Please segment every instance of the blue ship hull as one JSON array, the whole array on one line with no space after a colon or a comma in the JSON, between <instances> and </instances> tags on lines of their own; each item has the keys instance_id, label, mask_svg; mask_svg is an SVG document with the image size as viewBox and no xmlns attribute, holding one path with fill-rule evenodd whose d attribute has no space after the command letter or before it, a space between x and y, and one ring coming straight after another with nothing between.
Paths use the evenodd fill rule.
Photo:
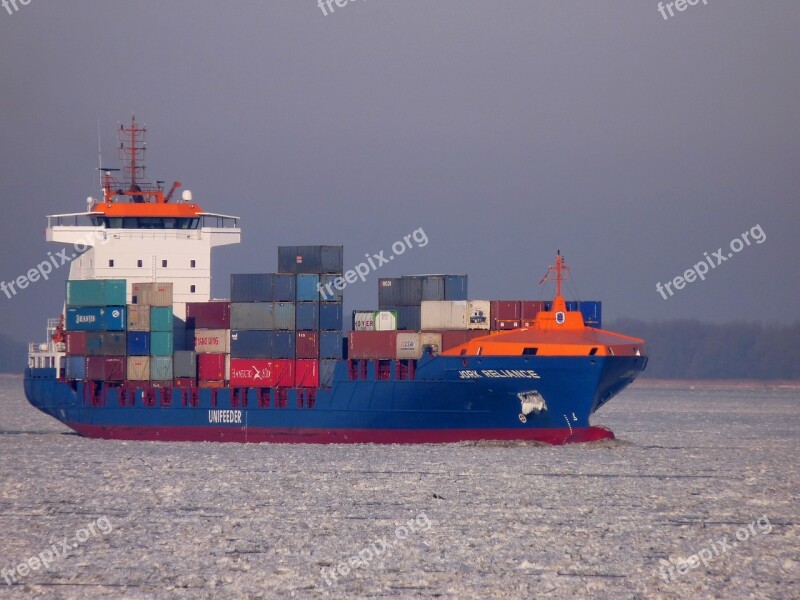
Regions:
<instances>
[{"instance_id":1,"label":"blue ship hull","mask_svg":"<svg viewBox=\"0 0 800 600\"><path fill-rule=\"evenodd\" d=\"M478 440L533 440L556 444L613 438L609 430L590 426L590 415L628 385L646 367L646 356L573 357L501 356L426 356L419 360L412 380L398 379L394 371L378 374L373 360L359 379L352 379L348 361L338 363L331 388L312 390L240 388L152 388L145 382L127 382L123 385L59 379L54 369L26 369L25 393L32 405L87 437L140 440L324 443L433 443ZM545 404L535 410L525 407L519 394L537 392Z\"/></svg>"}]
</instances>

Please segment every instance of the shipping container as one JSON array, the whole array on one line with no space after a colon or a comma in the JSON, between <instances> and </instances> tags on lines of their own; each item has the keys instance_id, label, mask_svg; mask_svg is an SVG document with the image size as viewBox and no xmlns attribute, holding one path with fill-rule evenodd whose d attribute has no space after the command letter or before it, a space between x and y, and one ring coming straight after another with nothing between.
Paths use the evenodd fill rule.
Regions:
<instances>
[{"instance_id":1,"label":"shipping container","mask_svg":"<svg viewBox=\"0 0 800 600\"><path fill-rule=\"evenodd\" d=\"M257 359L246 359L232 358L230 368L230 387L294 387L295 381L295 360Z\"/></svg>"},{"instance_id":2,"label":"shipping container","mask_svg":"<svg viewBox=\"0 0 800 600\"><path fill-rule=\"evenodd\" d=\"M279 359L294 359L296 355L296 333L293 331L269 331L268 334L268 353L266 358Z\"/></svg>"},{"instance_id":3,"label":"shipping container","mask_svg":"<svg viewBox=\"0 0 800 600\"><path fill-rule=\"evenodd\" d=\"M525 300L521 302L521 320L533 320L540 311L544 310L545 302L543 301L537 301Z\"/></svg>"},{"instance_id":4,"label":"shipping container","mask_svg":"<svg viewBox=\"0 0 800 600\"><path fill-rule=\"evenodd\" d=\"M487 335L489 335L489 331L478 330L458 331L460 330L441 331L442 341L441 351L445 351L468 342L473 339Z\"/></svg>"},{"instance_id":5,"label":"shipping container","mask_svg":"<svg viewBox=\"0 0 800 600\"><path fill-rule=\"evenodd\" d=\"M169 282L150 282L146 283L132 283L132 304L160 307L172 307L173 303L173 283Z\"/></svg>"},{"instance_id":6,"label":"shipping container","mask_svg":"<svg viewBox=\"0 0 800 600\"><path fill-rule=\"evenodd\" d=\"M231 303L237 303L257 302L264 303L273 302L273 279L274 275L270 273L261 273L257 274L231 274L230 287ZM231 316L233 320L233 313Z\"/></svg>"},{"instance_id":7,"label":"shipping container","mask_svg":"<svg viewBox=\"0 0 800 600\"><path fill-rule=\"evenodd\" d=\"M396 357L397 347L397 331L354 331L349 334L348 353L349 360L360 359L392 359Z\"/></svg>"},{"instance_id":8,"label":"shipping container","mask_svg":"<svg viewBox=\"0 0 800 600\"><path fill-rule=\"evenodd\" d=\"M344 283L339 282L339 286L343 289L337 289L334 284L338 278L343 280L343 273L336 273L332 274L320 274L320 284L321 288L320 293L319 300L326 302L343 302L343 295Z\"/></svg>"},{"instance_id":9,"label":"shipping container","mask_svg":"<svg viewBox=\"0 0 800 600\"><path fill-rule=\"evenodd\" d=\"M65 332L65 350L67 355L85 356L87 353L87 332Z\"/></svg>"},{"instance_id":10,"label":"shipping container","mask_svg":"<svg viewBox=\"0 0 800 600\"><path fill-rule=\"evenodd\" d=\"M197 381L195 377L176 377L173 382L175 388L192 388L197 385ZM175 369L175 366L172 367Z\"/></svg>"},{"instance_id":11,"label":"shipping container","mask_svg":"<svg viewBox=\"0 0 800 600\"><path fill-rule=\"evenodd\" d=\"M198 387L203 388L218 389L226 387L226 382L223 380L216 381L198 381Z\"/></svg>"},{"instance_id":12,"label":"shipping container","mask_svg":"<svg viewBox=\"0 0 800 600\"><path fill-rule=\"evenodd\" d=\"M336 365L340 362L336 360L320 360L319 365L320 387L332 387Z\"/></svg>"},{"instance_id":13,"label":"shipping container","mask_svg":"<svg viewBox=\"0 0 800 600\"><path fill-rule=\"evenodd\" d=\"M400 282L400 278L378 278L378 297L379 303L378 307L382 310L401 305Z\"/></svg>"},{"instance_id":14,"label":"shipping container","mask_svg":"<svg viewBox=\"0 0 800 600\"><path fill-rule=\"evenodd\" d=\"M126 380L127 370L127 358L123 356L117 356L113 357L105 356L89 356L86 361L86 379L109 381L122 381Z\"/></svg>"},{"instance_id":15,"label":"shipping container","mask_svg":"<svg viewBox=\"0 0 800 600\"><path fill-rule=\"evenodd\" d=\"M127 324L126 310L125 306L109 306L107 307L70 307L66 308L65 330L70 331L125 331Z\"/></svg>"},{"instance_id":16,"label":"shipping container","mask_svg":"<svg viewBox=\"0 0 800 600\"><path fill-rule=\"evenodd\" d=\"M601 328L602 324L602 301L566 301L566 307L568 311L581 311L586 325L595 328ZM544 303L544 310L550 311L552 306L552 302L548 301Z\"/></svg>"},{"instance_id":17,"label":"shipping container","mask_svg":"<svg viewBox=\"0 0 800 600\"><path fill-rule=\"evenodd\" d=\"M397 311L353 311L352 329L359 331L389 331L397 329Z\"/></svg>"},{"instance_id":18,"label":"shipping container","mask_svg":"<svg viewBox=\"0 0 800 600\"><path fill-rule=\"evenodd\" d=\"M273 301L278 302L295 302L296 294L296 280L294 274L282 273L273 274Z\"/></svg>"},{"instance_id":19,"label":"shipping container","mask_svg":"<svg viewBox=\"0 0 800 600\"><path fill-rule=\"evenodd\" d=\"M468 329L467 313L468 301L423 301L421 305L421 329L435 330Z\"/></svg>"},{"instance_id":20,"label":"shipping container","mask_svg":"<svg viewBox=\"0 0 800 600\"><path fill-rule=\"evenodd\" d=\"M176 351L173 356L173 377L177 379L180 378L195 378L197 374L197 368L196 353L193 351Z\"/></svg>"},{"instance_id":21,"label":"shipping container","mask_svg":"<svg viewBox=\"0 0 800 600\"><path fill-rule=\"evenodd\" d=\"M283 331L294 330L296 321L296 312L295 303L291 302L275 302L273 310L274 314L274 329L276 330Z\"/></svg>"},{"instance_id":22,"label":"shipping container","mask_svg":"<svg viewBox=\"0 0 800 600\"><path fill-rule=\"evenodd\" d=\"M270 353L268 348L270 341L269 332L264 330L231 330L230 335L230 354L232 358L268 358Z\"/></svg>"},{"instance_id":23,"label":"shipping container","mask_svg":"<svg viewBox=\"0 0 800 600\"><path fill-rule=\"evenodd\" d=\"M300 359L295 362L295 378L294 387L299 388L315 388L319 387L319 360L308 360Z\"/></svg>"},{"instance_id":24,"label":"shipping container","mask_svg":"<svg viewBox=\"0 0 800 600\"><path fill-rule=\"evenodd\" d=\"M89 307L122 306L127 304L126 279L94 279L92 280L71 280L67 281L66 303L68 307Z\"/></svg>"},{"instance_id":25,"label":"shipping container","mask_svg":"<svg viewBox=\"0 0 800 600\"><path fill-rule=\"evenodd\" d=\"M173 341L174 351L194 350L194 336L193 332L189 342L188 339L185 322L174 316L173 319Z\"/></svg>"},{"instance_id":26,"label":"shipping container","mask_svg":"<svg viewBox=\"0 0 800 600\"><path fill-rule=\"evenodd\" d=\"M319 302L319 290L320 278L319 274L304 273L296 274L296 302Z\"/></svg>"},{"instance_id":27,"label":"shipping container","mask_svg":"<svg viewBox=\"0 0 800 600\"><path fill-rule=\"evenodd\" d=\"M86 366L87 358L83 356L66 356L66 379L86 379Z\"/></svg>"},{"instance_id":28,"label":"shipping container","mask_svg":"<svg viewBox=\"0 0 800 600\"><path fill-rule=\"evenodd\" d=\"M520 319L510 319L506 320L500 319L494 319L493 322L493 329L498 331L503 330L509 330L518 329L523 326L523 321Z\"/></svg>"},{"instance_id":29,"label":"shipping container","mask_svg":"<svg viewBox=\"0 0 800 600\"><path fill-rule=\"evenodd\" d=\"M196 354L197 376L198 380L226 380L226 354L201 354Z\"/></svg>"},{"instance_id":30,"label":"shipping container","mask_svg":"<svg viewBox=\"0 0 800 600\"><path fill-rule=\"evenodd\" d=\"M490 311L492 323L491 329L496 330L501 329L498 322L501 321L517 321L521 320L521 301L505 301L493 300L490 304Z\"/></svg>"},{"instance_id":31,"label":"shipping container","mask_svg":"<svg viewBox=\"0 0 800 600\"><path fill-rule=\"evenodd\" d=\"M150 379L153 381L171 381L173 378L173 359L171 355L169 356L152 356L150 362Z\"/></svg>"},{"instance_id":32,"label":"shipping container","mask_svg":"<svg viewBox=\"0 0 800 600\"><path fill-rule=\"evenodd\" d=\"M88 332L86 335L86 353L90 356L126 356L126 347L126 333L106 332Z\"/></svg>"},{"instance_id":33,"label":"shipping container","mask_svg":"<svg viewBox=\"0 0 800 600\"><path fill-rule=\"evenodd\" d=\"M295 329L300 330L311 331L319 329L319 321L320 303L316 302L298 302L296 305L296 312Z\"/></svg>"},{"instance_id":34,"label":"shipping container","mask_svg":"<svg viewBox=\"0 0 800 600\"><path fill-rule=\"evenodd\" d=\"M278 246L278 271L282 273L304 274L343 273L343 246Z\"/></svg>"},{"instance_id":35,"label":"shipping container","mask_svg":"<svg viewBox=\"0 0 800 600\"><path fill-rule=\"evenodd\" d=\"M194 339L193 348L196 353L230 353L230 330L224 329L198 329L196 330L189 330L188 335L192 335Z\"/></svg>"},{"instance_id":36,"label":"shipping container","mask_svg":"<svg viewBox=\"0 0 800 600\"><path fill-rule=\"evenodd\" d=\"M342 331L324 331L319 334L320 338L319 345L319 357L324 360L337 359L343 358L344 346L344 339Z\"/></svg>"},{"instance_id":37,"label":"shipping container","mask_svg":"<svg viewBox=\"0 0 800 600\"><path fill-rule=\"evenodd\" d=\"M400 302L399 306L419 306L423 298L423 278L412 276L404 276L400 278Z\"/></svg>"},{"instance_id":38,"label":"shipping container","mask_svg":"<svg viewBox=\"0 0 800 600\"><path fill-rule=\"evenodd\" d=\"M275 328L274 303L270 302L247 302L245 303L231 303L231 329L270 330Z\"/></svg>"},{"instance_id":39,"label":"shipping container","mask_svg":"<svg viewBox=\"0 0 800 600\"><path fill-rule=\"evenodd\" d=\"M393 311L397 313L397 330L414 331L419 331L421 327L421 306L397 306L395 307L386 307L385 310Z\"/></svg>"},{"instance_id":40,"label":"shipping container","mask_svg":"<svg viewBox=\"0 0 800 600\"><path fill-rule=\"evenodd\" d=\"M163 332L159 331L150 333L150 353L151 357L172 357L174 351L173 338L173 331ZM170 377L166 379L172 379L171 375Z\"/></svg>"},{"instance_id":41,"label":"shipping container","mask_svg":"<svg viewBox=\"0 0 800 600\"><path fill-rule=\"evenodd\" d=\"M154 306L151 308L150 325L150 330L154 332L158 331L165 332L173 332L173 313L171 307L164 307Z\"/></svg>"},{"instance_id":42,"label":"shipping container","mask_svg":"<svg viewBox=\"0 0 800 600\"><path fill-rule=\"evenodd\" d=\"M210 302L191 302L186 304L186 325L188 329L230 329L230 302L224 301L212 301Z\"/></svg>"},{"instance_id":43,"label":"shipping container","mask_svg":"<svg viewBox=\"0 0 800 600\"><path fill-rule=\"evenodd\" d=\"M319 339L320 335L318 331L298 331L296 334L296 358L301 359L318 359L320 355Z\"/></svg>"},{"instance_id":44,"label":"shipping container","mask_svg":"<svg viewBox=\"0 0 800 600\"><path fill-rule=\"evenodd\" d=\"M445 276L431 275L429 276L420 276L422 283L422 288L421 301L441 301L445 300Z\"/></svg>"},{"instance_id":45,"label":"shipping container","mask_svg":"<svg viewBox=\"0 0 800 600\"><path fill-rule=\"evenodd\" d=\"M457 301L468 300L468 275L445 275L445 293L444 300Z\"/></svg>"},{"instance_id":46,"label":"shipping container","mask_svg":"<svg viewBox=\"0 0 800 600\"><path fill-rule=\"evenodd\" d=\"M490 317L491 305L490 301L478 300L470 300L467 304L468 328L474 330L489 330L491 325L491 321Z\"/></svg>"},{"instance_id":47,"label":"shipping container","mask_svg":"<svg viewBox=\"0 0 800 600\"><path fill-rule=\"evenodd\" d=\"M422 353L425 353L429 349L435 355L439 354L442 350L442 333L436 332L420 332L420 342Z\"/></svg>"},{"instance_id":48,"label":"shipping container","mask_svg":"<svg viewBox=\"0 0 800 600\"><path fill-rule=\"evenodd\" d=\"M150 356L150 332L143 332L135 331L127 333L127 354L130 356Z\"/></svg>"},{"instance_id":49,"label":"shipping container","mask_svg":"<svg viewBox=\"0 0 800 600\"><path fill-rule=\"evenodd\" d=\"M339 331L343 329L343 303L327 302L319 304L319 329L326 331Z\"/></svg>"},{"instance_id":50,"label":"shipping container","mask_svg":"<svg viewBox=\"0 0 800 600\"><path fill-rule=\"evenodd\" d=\"M150 306L144 305L129 304L126 308L127 314L127 331L134 331L145 332L150 331Z\"/></svg>"},{"instance_id":51,"label":"shipping container","mask_svg":"<svg viewBox=\"0 0 800 600\"><path fill-rule=\"evenodd\" d=\"M150 357L129 356L131 357L127 357L127 379L131 381L150 381Z\"/></svg>"},{"instance_id":52,"label":"shipping container","mask_svg":"<svg viewBox=\"0 0 800 600\"><path fill-rule=\"evenodd\" d=\"M396 347L396 355L392 358L403 359L419 359L422 354L421 335L417 332L401 332L397 332Z\"/></svg>"}]
</instances>

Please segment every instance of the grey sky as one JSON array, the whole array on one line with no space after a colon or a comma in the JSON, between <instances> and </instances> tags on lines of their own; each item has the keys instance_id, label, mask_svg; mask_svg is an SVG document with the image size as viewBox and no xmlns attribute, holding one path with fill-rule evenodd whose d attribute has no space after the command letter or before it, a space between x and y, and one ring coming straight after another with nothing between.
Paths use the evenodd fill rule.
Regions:
<instances>
[{"instance_id":1,"label":"grey sky","mask_svg":"<svg viewBox=\"0 0 800 600\"><path fill-rule=\"evenodd\" d=\"M346 310L377 305L377 277L419 272L468 272L471 298L544 298L537 283L558 248L568 257L581 298L603 300L606 317L795 321L800 313L798 265L800 107L800 3L793 1L709 0L663 21L655 1L506 2L389 0L354 1L325 17L313 0L214 2L32 1L11 16L0 7L0 199L5 216L0 223L0 280L11 281L46 258L45 214L84 210L86 196L98 194L96 135L100 119L106 164L115 163L116 123L134 114L148 126L148 174L152 179L181 180L205 209L242 216L243 245L216 251L214 292L225 295L229 272L275 271L278 244L343 243L347 266L422 226L431 240L346 291ZM0 295L0 330L22 340L41 338L45 317L57 314L63 301L65 267L49 282L38 282L10 300ZM750 246L667 301L656 294L655 283L668 281L758 223L767 235L766 243Z\"/></svg>"}]
</instances>

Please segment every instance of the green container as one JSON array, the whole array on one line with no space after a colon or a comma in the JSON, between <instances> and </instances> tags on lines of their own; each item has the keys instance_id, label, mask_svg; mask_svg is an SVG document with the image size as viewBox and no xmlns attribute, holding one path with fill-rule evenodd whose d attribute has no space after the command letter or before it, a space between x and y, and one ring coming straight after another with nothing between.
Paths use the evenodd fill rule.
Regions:
<instances>
[{"instance_id":1,"label":"green container","mask_svg":"<svg viewBox=\"0 0 800 600\"><path fill-rule=\"evenodd\" d=\"M106 279L104 280L71 280L67 281L66 303L68 307L89 307L112 306L122 306L127 304L126 285L126 279Z\"/></svg>"},{"instance_id":2,"label":"green container","mask_svg":"<svg viewBox=\"0 0 800 600\"><path fill-rule=\"evenodd\" d=\"M171 358L173 354L173 332L171 331L167 332L155 331L151 333L150 348L150 356L166 356Z\"/></svg>"},{"instance_id":3,"label":"green container","mask_svg":"<svg viewBox=\"0 0 800 600\"><path fill-rule=\"evenodd\" d=\"M150 312L150 331L155 332L173 332L173 312L171 307L151 307Z\"/></svg>"}]
</instances>

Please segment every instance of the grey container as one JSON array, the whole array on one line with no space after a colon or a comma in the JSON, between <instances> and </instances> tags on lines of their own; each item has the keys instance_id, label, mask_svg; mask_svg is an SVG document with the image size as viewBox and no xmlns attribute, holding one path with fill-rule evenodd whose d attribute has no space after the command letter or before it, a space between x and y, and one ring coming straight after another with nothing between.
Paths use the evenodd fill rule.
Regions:
<instances>
[{"instance_id":1,"label":"grey container","mask_svg":"<svg viewBox=\"0 0 800 600\"><path fill-rule=\"evenodd\" d=\"M320 387L331 387L332 385L336 366L339 361L335 360L320 360L319 365L319 371Z\"/></svg>"},{"instance_id":2,"label":"grey container","mask_svg":"<svg viewBox=\"0 0 800 600\"><path fill-rule=\"evenodd\" d=\"M295 330L295 304L292 302L274 302L274 330Z\"/></svg>"},{"instance_id":3,"label":"grey container","mask_svg":"<svg viewBox=\"0 0 800 600\"><path fill-rule=\"evenodd\" d=\"M407 331L420 331L421 327L421 306L397 306L395 307L386 307L382 310L389 310L397 312L397 329Z\"/></svg>"},{"instance_id":4,"label":"grey container","mask_svg":"<svg viewBox=\"0 0 800 600\"><path fill-rule=\"evenodd\" d=\"M150 359L150 379L153 381L171 381L173 378L173 360L172 356L152 356Z\"/></svg>"},{"instance_id":5,"label":"grey container","mask_svg":"<svg viewBox=\"0 0 800 600\"><path fill-rule=\"evenodd\" d=\"M271 302L231 302L231 329L258 330L270 330L275 328L274 304Z\"/></svg>"},{"instance_id":6,"label":"grey container","mask_svg":"<svg viewBox=\"0 0 800 600\"><path fill-rule=\"evenodd\" d=\"M401 305L401 289L400 278L379 278L378 283L378 295L379 309L383 310Z\"/></svg>"},{"instance_id":7,"label":"grey container","mask_svg":"<svg viewBox=\"0 0 800 600\"><path fill-rule=\"evenodd\" d=\"M231 274L230 283L230 294L232 303L255 302L269 302L273 301L273 284L274 274L270 273L262 273L260 274Z\"/></svg>"},{"instance_id":8,"label":"grey container","mask_svg":"<svg viewBox=\"0 0 800 600\"><path fill-rule=\"evenodd\" d=\"M444 300L455 301L468 300L468 275L444 275L445 285L445 293Z\"/></svg>"},{"instance_id":9,"label":"grey container","mask_svg":"<svg viewBox=\"0 0 800 600\"><path fill-rule=\"evenodd\" d=\"M173 358L173 374L174 378L196 378L196 353L193 351L187 351L175 351Z\"/></svg>"},{"instance_id":10,"label":"grey container","mask_svg":"<svg viewBox=\"0 0 800 600\"><path fill-rule=\"evenodd\" d=\"M444 276L426 276L420 278L422 282L422 290L421 301L441 301L445 299L445 280Z\"/></svg>"},{"instance_id":11,"label":"grey container","mask_svg":"<svg viewBox=\"0 0 800 600\"><path fill-rule=\"evenodd\" d=\"M343 246L278 246L278 270L282 273L304 274L343 273Z\"/></svg>"}]
</instances>

